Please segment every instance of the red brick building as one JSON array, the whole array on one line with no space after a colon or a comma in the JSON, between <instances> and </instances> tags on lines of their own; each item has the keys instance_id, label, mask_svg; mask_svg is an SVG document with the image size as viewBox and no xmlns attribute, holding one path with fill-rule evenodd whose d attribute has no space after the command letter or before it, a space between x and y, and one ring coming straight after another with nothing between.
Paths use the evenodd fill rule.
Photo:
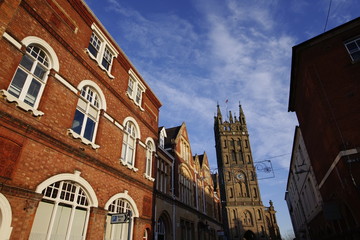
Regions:
<instances>
[{"instance_id":1,"label":"red brick building","mask_svg":"<svg viewBox=\"0 0 360 240\"><path fill-rule=\"evenodd\" d=\"M82 0L2 0L0 4L0 153L0 239L120 239L150 239L152 234L152 210L154 179L152 175L153 158L158 134L158 115L161 104L155 95L108 33ZM113 214L118 214L127 223L111 224Z\"/></svg>"},{"instance_id":2,"label":"red brick building","mask_svg":"<svg viewBox=\"0 0 360 240\"><path fill-rule=\"evenodd\" d=\"M360 104L360 17L293 47L292 69L290 89L289 110L296 112L299 123L314 175L318 184L322 200L322 211L307 224L309 235L306 239L360 239L360 211L359 207L360 197ZM303 171L310 171L307 167Z\"/></svg>"}]
</instances>

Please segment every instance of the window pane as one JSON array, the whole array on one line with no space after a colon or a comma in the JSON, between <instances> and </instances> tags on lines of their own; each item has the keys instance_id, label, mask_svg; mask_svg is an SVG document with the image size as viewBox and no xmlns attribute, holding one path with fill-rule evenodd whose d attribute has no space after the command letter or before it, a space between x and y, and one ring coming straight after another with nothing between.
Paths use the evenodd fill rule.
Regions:
<instances>
[{"instance_id":1,"label":"window pane","mask_svg":"<svg viewBox=\"0 0 360 240\"><path fill-rule=\"evenodd\" d=\"M89 139L87 140L92 141L93 137L93 135L95 127L95 122L89 118L87 120L84 134L84 138Z\"/></svg>"},{"instance_id":2,"label":"window pane","mask_svg":"<svg viewBox=\"0 0 360 240\"><path fill-rule=\"evenodd\" d=\"M351 54L351 55L354 61L359 61L360 59L360 50L358 51Z\"/></svg>"},{"instance_id":3,"label":"window pane","mask_svg":"<svg viewBox=\"0 0 360 240\"><path fill-rule=\"evenodd\" d=\"M72 126L72 130L77 133L80 134L81 132L82 127L84 118L84 114L78 110L76 110Z\"/></svg>"},{"instance_id":4,"label":"window pane","mask_svg":"<svg viewBox=\"0 0 360 240\"><path fill-rule=\"evenodd\" d=\"M28 91L25 98L24 102L30 105L30 106L34 106L35 102L39 92L41 85L39 82L34 79L33 79L31 83Z\"/></svg>"},{"instance_id":5,"label":"window pane","mask_svg":"<svg viewBox=\"0 0 360 240\"><path fill-rule=\"evenodd\" d=\"M351 42L347 44L346 45L346 46L348 49L351 54L352 52L358 50L358 48L355 42Z\"/></svg>"},{"instance_id":6,"label":"window pane","mask_svg":"<svg viewBox=\"0 0 360 240\"><path fill-rule=\"evenodd\" d=\"M86 219L86 210L84 209L77 209L79 208L75 209L75 213L72 226L70 238L72 240L81 240L83 239L85 223Z\"/></svg>"},{"instance_id":7,"label":"window pane","mask_svg":"<svg viewBox=\"0 0 360 240\"><path fill-rule=\"evenodd\" d=\"M127 92L128 92L131 97L133 93L133 88L134 82L130 79L129 79Z\"/></svg>"},{"instance_id":8,"label":"window pane","mask_svg":"<svg viewBox=\"0 0 360 240\"><path fill-rule=\"evenodd\" d=\"M126 150L127 146L126 143L123 143L122 148L122 152L121 157L125 162L126 158L126 154L127 148Z\"/></svg>"},{"instance_id":9,"label":"window pane","mask_svg":"<svg viewBox=\"0 0 360 240\"><path fill-rule=\"evenodd\" d=\"M24 55L20 63L20 65L21 65L28 70L31 71L32 66L34 61L29 56L25 55Z\"/></svg>"},{"instance_id":10,"label":"window pane","mask_svg":"<svg viewBox=\"0 0 360 240\"><path fill-rule=\"evenodd\" d=\"M98 111L95 107L91 106L89 108L89 113L88 111L89 115L94 119L92 120L96 120L97 119Z\"/></svg>"},{"instance_id":11,"label":"window pane","mask_svg":"<svg viewBox=\"0 0 360 240\"><path fill-rule=\"evenodd\" d=\"M93 56L96 57L97 57L97 53L98 53L96 49L90 44L89 43L88 49Z\"/></svg>"},{"instance_id":12,"label":"window pane","mask_svg":"<svg viewBox=\"0 0 360 240\"><path fill-rule=\"evenodd\" d=\"M54 204L41 201L37 209L33 225L31 231L30 235L29 240L45 240L51 216L53 210Z\"/></svg>"},{"instance_id":13,"label":"window pane","mask_svg":"<svg viewBox=\"0 0 360 240\"><path fill-rule=\"evenodd\" d=\"M136 99L136 103L140 104L142 91L140 91L142 90L138 88L137 90Z\"/></svg>"},{"instance_id":14,"label":"window pane","mask_svg":"<svg viewBox=\"0 0 360 240\"><path fill-rule=\"evenodd\" d=\"M102 66L107 70L109 70L110 63L104 58L103 58L102 62Z\"/></svg>"},{"instance_id":15,"label":"window pane","mask_svg":"<svg viewBox=\"0 0 360 240\"><path fill-rule=\"evenodd\" d=\"M12 81L8 91L9 91L9 93L16 97L19 97L21 91L25 82L27 75L24 71L19 68L18 69Z\"/></svg>"},{"instance_id":16,"label":"window pane","mask_svg":"<svg viewBox=\"0 0 360 240\"><path fill-rule=\"evenodd\" d=\"M127 161L131 166L133 163L133 152L134 152L133 148L129 147L128 152Z\"/></svg>"},{"instance_id":17,"label":"window pane","mask_svg":"<svg viewBox=\"0 0 360 240\"><path fill-rule=\"evenodd\" d=\"M34 75L41 79L42 81L44 78L45 74L47 71L46 69L39 64L38 63L35 69L34 74Z\"/></svg>"},{"instance_id":18,"label":"window pane","mask_svg":"<svg viewBox=\"0 0 360 240\"><path fill-rule=\"evenodd\" d=\"M112 56L112 55L108 49L106 48L103 55L102 63L103 67L105 67L108 71L111 64Z\"/></svg>"},{"instance_id":19,"label":"window pane","mask_svg":"<svg viewBox=\"0 0 360 240\"><path fill-rule=\"evenodd\" d=\"M62 240L65 239L68 225L70 218L71 211L71 207L67 205L58 205L58 206L55 219L54 221L53 228L50 239Z\"/></svg>"}]
</instances>

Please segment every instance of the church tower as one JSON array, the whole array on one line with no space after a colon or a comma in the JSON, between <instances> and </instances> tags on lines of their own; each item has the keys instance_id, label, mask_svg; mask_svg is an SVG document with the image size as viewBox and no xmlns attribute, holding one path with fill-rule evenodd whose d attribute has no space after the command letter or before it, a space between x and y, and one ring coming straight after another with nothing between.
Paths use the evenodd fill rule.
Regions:
<instances>
[{"instance_id":1,"label":"church tower","mask_svg":"<svg viewBox=\"0 0 360 240\"><path fill-rule=\"evenodd\" d=\"M239 117L233 116L231 110L226 120L223 119L219 105L217 105L217 114L214 119L214 127L218 169L220 185L225 232L229 240L246 239L270 239L270 234L268 230L266 222L267 210L262 203L251 150L248 130L244 113L239 103Z\"/></svg>"}]
</instances>

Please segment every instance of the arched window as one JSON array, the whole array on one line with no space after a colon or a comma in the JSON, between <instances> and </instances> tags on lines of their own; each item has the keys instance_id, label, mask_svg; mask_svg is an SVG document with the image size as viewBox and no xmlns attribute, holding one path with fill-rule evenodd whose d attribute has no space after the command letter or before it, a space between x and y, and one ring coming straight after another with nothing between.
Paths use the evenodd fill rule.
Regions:
<instances>
[{"instance_id":1,"label":"arched window","mask_svg":"<svg viewBox=\"0 0 360 240\"><path fill-rule=\"evenodd\" d=\"M104 240L123 239L132 239L133 234L134 220L135 217L139 217L139 213L136 205L133 199L128 195L127 191L123 192L125 193L120 193L115 195L106 203L105 208L108 212L106 220L105 236ZM111 224L111 219L112 215L121 213L128 213L129 218L126 222L118 224Z\"/></svg>"},{"instance_id":2,"label":"arched window","mask_svg":"<svg viewBox=\"0 0 360 240\"><path fill-rule=\"evenodd\" d=\"M12 219L12 212L11 207L8 201L4 195L0 193L0 239L9 239L12 229L11 225Z\"/></svg>"},{"instance_id":3,"label":"arched window","mask_svg":"<svg viewBox=\"0 0 360 240\"><path fill-rule=\"evenodd\" d=\"M91 142L94 142L96 136L96 132L98 124L101 106L101 102L100 97L98 93L95 89L88 85L82 87L75 114L72 126L72 131Z\"/></svg>"},{"instance_id":4,"label":"arched window","mask_svg":"<svg viewBox=\"0 0 360 240\"><path fill-rule=\"evenodd\" d=\"M116 199L110 204L109 209L109 213L106 220L106 225L105 240L116 239L128 239L128 235L132 232L129 233L129 229L132 229L133 222L131 221L132 215L131 216L129 222L118 224L111 224L111 215L114 214L122 213L126 213L130 212L132 214L133 211L131 206L129 202L124 199Z\"/></svg>"},{"instance_id":5,"label":"arched window","mask_svg":"<svg viewBox=\"0 0 360 240\"><path fill-rule=\"evenodd\" d=\"M23 57L8 88L8 92L16 98L30 106L36 109L38 105L47 80L47 76L50 68L51 68L49 58L47 53L43 49L36 45L29 45L26 49L26 53Z\"/></svg>"},{"instance_id":6,"label":"arched window","mask_svg":"<svg viewBox=\"0 0 360 240\"><path fill-rule=\"evenodd\" d=\"M145 229L144 231L143 240L149 240L149 235L148 237L149 233L148 235L148 229Z\"/></svg>"},{"instance_id":7,"label":"arched window","mask_svg":"<svg viewBox=\"0 0 360 240\"><path fill-rule=\"evenodd\" d=\"M29 240L56 239L85 239L91 205L89 199L89 197L84 188L77 183L72 181L56 181L42 190L43 198L38 207L35 217Z\"/></svg>"},{"instance_id":8,"label":"arched window","mask_svg":"<svg viewBox=\"0 0 360 240\"><path fill-rule=\"evenodd\" d=\"M165 239L166 233L166 227L164 222L162 218L160 218L158 222L157 231L158 238L156 239L161 240L165 240L166 238Z\"/></svg>"},{"instance_id":9,"label":"arched window","mask_svg":"<svg viewBox=\"0 0 360 240\"><path fill-rule=\"evenodd\" d=\"M261 214L261 210L259 209L257 210L258 214L258 219L261 220L262 218Z\"/></svg>"},{"instance_id":10,"label":"arched window","mask_svg":"<svg viewBox=\"0 0 360 240\"><path fill-rule=\"evenodd\" d=\"M153 152L155 151L154 144L151 140L148 140L146 144L146 166L145 177L153 179L152 178L151 176L152 172L152 160Z\"/></svg>"},{"instance_id":11,"label":"arched window","mask_svg":"<svg viewBox=\"0 0 360 240\"><path fill-rule=\"evenodd\" d=\"M121 160L123 164L133 168L135 164L135 158L136 142L137 137L138 139L138 134L137 129L135 125L132 121L127 121L124 128L124 134L122 147Z\"/></svg>"}]
</instances>

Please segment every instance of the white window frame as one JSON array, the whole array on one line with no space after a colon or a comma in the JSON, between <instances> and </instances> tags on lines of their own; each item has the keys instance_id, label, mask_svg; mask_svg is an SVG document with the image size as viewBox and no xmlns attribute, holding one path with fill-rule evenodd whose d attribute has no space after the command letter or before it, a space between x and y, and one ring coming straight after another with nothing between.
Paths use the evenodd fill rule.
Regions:
<instances>
[{"instance_id":1,"label":"white window frame","mask_svg":"<svg viewBox=\"0 0 360 240\"><path fill-rule=\"evenodd\" d=\"M131 117L129 117L124 120L123 129L124 133L122 145L121 155L120 160L121 164L132 170L136 173L139 169L135 167L135 163L136 149L138 139L140 139L140 134L139 127L136 121ZM129 155L130 151L132 151L132 155L130 160ZM132 141L133 145L130 145Z\"/></svg>"},{"instance_id":2,"label":"white window frame","mask_svg":"<svg viewBox=\"0 0 360 240\"><path fill-rule=\"evenodd\" d=\"M162 148L164 148L165 142L165 138L167 137L165 128L164 127L160 130L159 137L159 146Z\"/></svg>"},{"instance_id":3,"label":"white window frame","mask_svg":"<svg viewBox=\"0 0 360 240\"><path fill-rule=\"evenodd\" d=\"M119 53L116 49L111 43L105 35L95 23L93 23L91 27L93 31L89 41L89 45L91 44L92 36L95 36L98 40L98 45L97 54L95 57L93 54L89 49L89 46L86 50L86 51L93 60L95 60L100 68L107 73L108 77L112 79L115 78L111 73L111 71L113 64L114 59L117 58L117 57ZM109 60L110 60L108 69L105 68L102 63L103 60L107 55L109 53L112 55Z\"/></svg>"},{"instance_id":4,"label":"white window frame","mask_svg":"<svg viewBox=\"0 0 360 240\"><path fill-rule=\"evenodd\" d=\"M21 70L27 74L27 77L18 97L16 97L7 90L3 89L0 90L0 94L4 98L9 102L15 102L16 106L26 111L31 111L34 116L41 116L45 114L37 109L41 99L43 91L46 85L47 79L51 68L58 72L59 70L59 62L56 54L52 47L45 41L37 37L33 36L29 36L25 38L19 43L8 34L4 33L4 37L10 41L14 46L20 50L23 45L27 48L31 45L36 47L42 50L46 54L48 62L48 66L46 67L46 71L42 80L34 80L41 84L40 88L33 106L30 105L24 102L25 94L31 83L34 75L34 71L37 64L41 64L39 61L35 60L33 64L32 69L28 70L23 67L19 64L17 69L14 74L14 76L8 88L10 87L18 70ZM25 57L25 55L29 56L34 60L34 56L31 56L26 50L26 52L22 59L22 61Z\"/></svg>"},{"instance_id":5,"label":"white window frame","mask_svg":"<svg viewBox=\"0 0 360 240\"><path fill-rule=\"evenodd\" d=\"M133 239L134 222L134 218L138 218L139 216L139 211L135 202L131 196L129 195L127 190L126 189L123 193L119 193L114 195L109 199L105 205L104 209L109 211L110 215L112 213L117 213L115 212L110 212L110 207L115 201L120 200L121 200L127 203L129 208L131 209L132 213L129 224L131 225L130 227L130 231L129 235L132 236L128 239ZM110 226L113 225L107 222L105 229L105 235L108 230L113 231L113 228ZM113 232L112 231L110 239L113 239L113 237L115 237ZM105 240L109 239L110 238L105 238L107 236L104 236ZM114 225L122 225L120 224L112 224ZM107 229L107 228L111 228L112 229Z\"/></svg>"},{"instance_id":6,"label":"white window frame","mask_svg":"<svg viewBox=\"0 0 360 240\"><path fill-rule=\"evenodd\" d=\"M0 239L10 239L10 237L12 230L11 224L12 222L12 212L11 207L6 197L1 193L0 194Z\"/></svg>"},{"instance_id":7,"label":"white window frame","mask_svg":"<svg viewBox=\"0 0 360 240\"><path fill-rule=\"evenodd\" d=\"M84 231L83 229L84 234L82 238L83 240L86 239L86 235L87 229L90 213L90 207L98 207L98 201L95 192L89 183L85 179L80 176L81 172L75 170L74 174L66 173L56 175L46 180L38 185L35 192L40 194L46 189L53 184L57 182L65 182L73 184L77 187L76 193L78 194L80 188L84 197L85 195L87 202L87 206L81 205L81 208L87 209L86 217L84 225ZM49 239L52 230L51 229L53 223L54 225L54 219L56 215L56 210L61 203L66 203L73 206L68 225L67 235L71 231L71 227L69 228L73 223L75 207L81 204L77 204L77 198L74 198L74 201L67 201L59 198L59 193L56 198L48 197L44 196L43 198L54 203L53 211L51 213L52 219L49 223L49 227L47 233ZM30 235L30 239L32 239ZM36 240L39 238L35 238Z\"/></svg>"},{"instance_id":8,"label":"white window frame","mask_svg":"<svg viewBox=\"0 0 360 240\"><path fill-rule=\"evenodd\" d=\"M344 44L353 62L357 62L360 61L360 37L357 37L357 38L350 41L345 42ZM351 49L349 49L350 44L351 45L354 45L355 48Z\"/></svg>"},{"instance_id":9,"label":"white window frame","mask_svg":"<svg viewBox=\"0 0 360 240\"><path fill-rule=\"evenodd\" d=\"M153 154L155 151L155 144L152 138L148 138L146 141L146 164L144 176L147 179L151 181L155 181L155 180L152 176L153 158Z\"/></svg>"},{"instance_id":10,"label":"white window frame","mask_svg":"<svg viewBox=\"0 0 360 240\"><path fill-rule=\"evenodd\" d=\"M106 110L107 107L105 97L103 93L98 85L92 81L88 80L83 80L78 86L78 90L80 91L77 106L75 113L79 110L81 112L84 114L84 118L81 129L80 133L75 132L72 128L68 129L68 134L72 136L73 138L80 139L82 143L87 145L91 145L94 150L100 147L99 145L95 144L95 142L99 120L101 110L107 111ZM91 119L96 120L92 139L88 139L83 136L86 126L87 119L90 115L88 110L93 109L97 111L97 117ZM83 96L83 88L89 88L96 94L97 98L98 104L95 104L95 100L93 97L92 101L87 100L87 96ZM79 106L84 104L86 104L86 108ZM95 107L94 108L94 104L99 106ZM75 119L75 114L74 116Z\"/></svg>"},{"instance_id":11,"label":"white window frame","mask_svg":"<svg viewBox=\"0 0 360 240\"><path fill-rule=\"evenodd\" d=\"M145 86L140 79L136 74L133 69L130 69L128 73L129 73L129 77L128 86L126 93L126 94L143 112L144 110L142 107L142 101L143 97L142 97L146 90L146 88Z\"/></svg>"}]
</instances>

